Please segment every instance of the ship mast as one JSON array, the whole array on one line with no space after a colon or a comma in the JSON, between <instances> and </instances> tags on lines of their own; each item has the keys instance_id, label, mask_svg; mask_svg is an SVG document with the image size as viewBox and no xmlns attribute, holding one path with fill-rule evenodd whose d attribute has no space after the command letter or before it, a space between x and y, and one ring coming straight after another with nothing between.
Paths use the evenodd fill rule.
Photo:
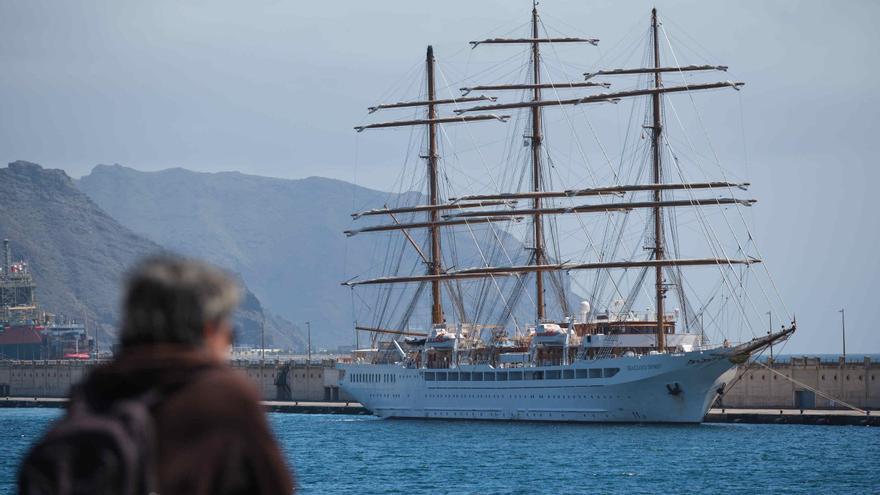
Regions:
<instances>
[{"instance_id":1,"label":"ship mast","mask_svg":"<svg viewBox=\"0 0 880 495\"><path fill-rule=\"evenodd\" d=\"M416 251L427 269L426 277L430 278L431 294L431 325L439 325L445 322L442 304L441 280L443 273L440 235L442 227L467 224L501 221L508 222L510 218L445 220L440 217L442 210L476 208L510 203L506 201L473 202L450 205L442 204L439 197L438 176L438 124L464 123L493 120L505 122L510 116L490 114L468 116L438 117L438 106L471 102L494 102L497 98L484 96L437 99L435 81L435 62L433 47L428 45L425 62L427 100L421 100L378 104L367 109L372 115L375 111L416 107L425 107L427 115L422 119L381 122L354 127L358 133L365 130L417 126L427 126L427 155L422 157L427 160L428 204L411 207L376 209L351 215L355 218L372 215L389 215L395 224L345 231L350 236L362 232L399 230ZM431 250L428 256L423 252L407 230L427 227ZM427 221L402 223L397 220L394 213L411 213L424 212L428 215ZM356 329L376 330L356 326Z\"/></svg>"},{"instance_id":2,"label":"ship mast","mask_svg":"<svg viewBox=\"0 0 880 495\"><path fill-rule=\"evenodd\" d=\"M652 96L652 112L653 116L651 145L652 153L653 183L658 185L662 183L660 138L662 131L660 93L655 91ZM655 289L657 320L657 338L656 347L659 352L663 352L665 348L664 307L665 290L662 264L658 263L655 269ZM654 259L659 261L664 258L662 210L661 204L662 198L662 190L658 188L653 191L654 202L659 205L653 208L654 238ZM653 45L654 73L654 89L659 90L661 83L659 52L657 14L656 8L653 8L651 18L651 24Z\"/></svg>"},{"instance_id":3,"label":"ship mast","mask_svg":"<svg viewBox=\"0 0 880 495\"><path fill-rule=\"evenodd\" d=\"M401 231L428 268L424 275L387 276L343 282L349 286L430 282L432 291L432 324L442 324L444 320L440 282L535 273L536 323L546 319L544 272L646 268L655 270L656 326L656 350L665 351L665 267L710 266L760 263L759 259L700 258L680 259L667 257L664 244L663 208L739 205L749 206L755 202L750 199L708 197L666 201L662 191L745 188L750 184L725 182L664 183L662 171L662 118L661 95L726 88L739 89L744 83L731 81L662 86L661 74L665 72L727 71L725 65L695 65L664 67L660 65L659 34L656 9L652 10L651 30L653 63L648 67L606 69L584 74L584 82L541 82L540 43L585 43L596 45L599 40L591 38L539 37L537 3L533 2L530 38L492 38L469 42L472 47L491 45L528 45L531 49L531 82L523 84L478 85L462 88L463 96L459 98L436 99L433 50L429 45L426 58L427 100L380 104L369 108L370 114L379 110L425 106L428 114L422 119L380 122L354 127L357 131L426 125L428 132L427 141L428 204L378 208L353 214L354 219L376 215L389 216L393 222L346 230L348 236L372 232ZM611 103L649 95L652 100L652 124L645 127L651 129L652 179L651 184L617 184L559 191L545 191L542 179L542 113L544 108ZM507 121L510 117L492 112L526 108L530 110L531 185L530 190L465 196L441 203L438 190L437 124ZM547 261L542 216L624 211L643 208L651 210L655 242L648 260L606 260L589 263L551 263ZM486 266L449 270L442 268L440 229L454 226L516 221L531 218L534 250L528 264L519 266ZM596 75L625 76L652 73L654 83L647 88L582 95L572 98L542 99L542 88L567 89L609 87L609 83L592 81ZM567 206L544 206L544 199L610 195L617 196L636 191L651 191L651 201L617 201ZM517 102L497 102L494 96L468 96L474 90L500 92L531 89L530 99ZM423 253L407 231L427 228L431 246L430 254ZM425 221L398 222L395 213L428 213ZM469 102L476 105L452 109L453 116L438 116L438 106ZM530 202L530 208L515 206L521 200Z\"/></svg>"},{"instance_id":4,"label":"ship mast","mask_svg":"<svg viewBox=\"0 0 880 495\"><path fill-rule=\"evenodd\" d=\"M538 193L542 191L541 176L541 145L542 141L541 128L541 107L535 105L531 110L532 129L531 138L532 170L532 191ZM533 101L537 102L541 100L538 18L536 3L534 3L532 13L532 41ZM543 227L541 213L541 197L537 194L533 200L533 207L535 211L533 218L534 250L533 260L535 265L539 266L544 264L544 250ZM535 271L536 306L536 322L540 323L545 317L544 291L543 284L543 275L541 271Z\"/></svg>"},{"instance_id":5,"label":"ship mast","mask_svg":"<svg viewBox=\"0 0 880 495\"><path fill-rule=\"evenodd\" d=\"M438 178L437 125L435 121L437 118L435 90L434 61L433 48L430 44L427 48L426 63L426 68L428 111L428 153L427 157L429 192L429 204L435 207L440 204L438 194ZM429 229L431 244L431 256L429 260L429 275L441 275L441 258L440 227L436 224L439 220L439 209L433 207L430 211L430 219L431 225ZM431 284L432 306L431 315L432 325L438 325L443 323L444 319L441 302L441 289L439 280L432 280Z\"/></svg>"}]
</instances>

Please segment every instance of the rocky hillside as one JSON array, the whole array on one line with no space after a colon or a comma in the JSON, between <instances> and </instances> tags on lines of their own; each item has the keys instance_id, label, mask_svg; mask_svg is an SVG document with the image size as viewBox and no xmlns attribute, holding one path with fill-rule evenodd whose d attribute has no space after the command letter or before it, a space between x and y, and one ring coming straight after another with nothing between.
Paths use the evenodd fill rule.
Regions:
<instances>
[{"instance_id":1,"label":"rocky hillside","mask_svg":"<svg viewBox=\"0 0 880 495\"><path fill-rule=\"evenodd\" d=\"M74 183L63 171L45 169L36 164L18 160L0 171L0 237L10 239L14 258L27 260L38 284L37 296L44 310L77 318L85 313L91 322L97 322L103 334L102 341L111 342L119 316L120 287L125 273L140 257L163 252L163 247L131 231L109 215L76 187ZM247 343L258 343L263 312L262 303L247 290L246 296L236 323L240 330L240 341ZM291 324L270 316L266 327L270 342L286 345L302 345Z\"/></svg>"},{"instance_id":2,"label":"rocky hillside","mask_svg":"<svg viewBox=\"0 0 880 495\"><path fill-rule=\"evenodd\" d=\"M390 263L418 270L419 263L409 245L389 257L386 242L404 243L403 236L359 235L346 240L343 231L352 227L350 212L403 202L414 205L419 200L408 193L403 196L367 189L337 180L315 177L299 180L290 180L247 175L235 172L199 173L178 168L155 172L142 172L117 165L100 165L78 181L78 186L106 211L128 228L170 249L211 260L239 273L270 310L304 327L307 320L311 322L313 345L331 348L353 343L352 319L376 313L359 302L364 314L352 314L352 293L339 283L356 275L362 276L384 272ZM463 263L479 263L480 257L469 232L461 228L456 256ZM509 253L523 253L520 243L501 232ZM466 297L466 310L473 314L475 297ZM394 315L379 323L392 325L401 318ZM363 224L387 219L374 218L357 221ZM407 303L403 302L396 310L403 312ZM389 313L395 310L393 301L387 308ZM414 230L412 235L419 239L420 234ZM376 301L365 295L371 305Z\"/></svg>"},{"instance_id":3,"label":"rocky hillside","mask_svg":"<svg viewBox=\"0 0 880 495\"><path fill-rule=\"evenodd\" d=\"M341 231L349 228L354 196L364 204L381 205L387 194L328 179L285 180L234 173L197 173L179 168L147 173L120 166L99 166L78 181L78 187L121 223L138 233L170 249L210 260L238 273L272 311L305 327L305 321L311 321L313 345L332 348L352 341L350 295L340 282L366 268L370 260L363 254L368 251L367 236L357 237L348 242Z\"/></svg>"}]
</instances>

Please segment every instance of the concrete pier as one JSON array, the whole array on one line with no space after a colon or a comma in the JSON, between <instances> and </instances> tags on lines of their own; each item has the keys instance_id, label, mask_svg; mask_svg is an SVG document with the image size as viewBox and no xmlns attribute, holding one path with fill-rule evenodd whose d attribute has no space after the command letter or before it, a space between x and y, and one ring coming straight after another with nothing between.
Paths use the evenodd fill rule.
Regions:
<instances>
[{"instance_id":1,"label":"concrete pier","mask_svg":"<svg viewBox=\"0 0 880 495\"><path fill-rule=\"evenodd\" d=\"M880 415L872 415L850 410L817 410L781 409L711 409L703 421L707 423L785 424L828 425L880 426ZM327 414L370 415L371 413L360 404L355 402L266 401L262 403L268 412L303 414ZM61 408L66 407L68 400L64 398L0 397L0 408Z\"/></svg>"},{"instance_id":2,"label":"concrete pier","mask_svg":"<svg viewBox=\"0 0 880 495\"><path fill-rule=\"evenodd\" d=\"M830 423L849 420L831 412L842 411L847 416L850 410L838 401L843 401L857 408L877 411L880 407L880 363L867 357L856 359L822 359L814 357L791 357L784 360L767 362L770 369L759 364L739 367L736 378L713 407L708 421L726 421L729 417L740 419L750 413L756 422L810 422L814 416L796 419L787 414L778 414L779 410L788 411L815 410ZM295 410L301 404L336 404L355 403L338 387L341 373L331 358L309 362L298 360L232 361L232 366L253 381L261 391L264 399L279 411L287 411L290 403ZM28 361L2 360L0 364L0 404L3 397L46 398L62 398L68 396L71 386L81 381L96 363L92 361L58 360ZM308 412L315 408L305 408L294 412ZM739 411L733 416L722 411Z\"/></svg>"},{"instance_id":3,"label":"concrete pier","mask_svg":"<svg viewBox=\"0 0 880 495\"><path fill-rule=\"evenodd\" d=\"M298 401L262 401L263 405L268 412L307 414L333 414L366 415L372 414L360 404L355 402L320 402ZM0 408L65 408L68 402L67 398L1 397L0 402Z\"/></svg>"},{"instance_id":4,"label":"concrete pier","mask_svg":"<svg viewBox=\"0 0 880 495\"><path fill-rule=\"evenodd\" d=\"M880 426L880 414L871 414L850 410L783 409L715 409L709 410L703 422L712 423L738 423L761 424L792 424L815 425L846 425L869 426Z\"/></svg>"},{"instance_id":5,"label":"concrete pier","mask_svg":"<svg viewBox=\"0 0 880 495\"><path fill-rule=\"evenodd\" d=\"M760 364L738 366L736 378L715 407L723 408L806 409L848 409L837 401L843 401L861 409L880 409L880 363L867 357L845 359L841 357L829 358L792 356L767 362L765 367Z\"/></svg>"},{"instance_id":6,"label":"concrete pier","mask_svg":"<svg viewBox=\"0 0 880 495\"><path fill-rule=\"evenodd\" d=\"M360 404L355 402L300 402L278 401L264 401L263 404L267 411L272 412L288 413L311 414L338 414L361 415L372 415L369 411Z\"/></svg>"}]
</instances>

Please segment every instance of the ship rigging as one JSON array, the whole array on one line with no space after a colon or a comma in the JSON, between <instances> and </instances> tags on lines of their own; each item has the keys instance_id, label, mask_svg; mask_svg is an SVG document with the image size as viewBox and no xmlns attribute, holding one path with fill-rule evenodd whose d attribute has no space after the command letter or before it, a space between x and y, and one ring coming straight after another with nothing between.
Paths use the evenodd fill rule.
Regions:
<instances>
[{"instance_id":1,"label":"ship rigging","mask_svg":"<svg viewBox=\"0 0 880 495\"><path fill-rule=\"evenodd\" d=\"M358 125L355 129L422 128L423 194L399 194L394 203L352 214L353 222L378 216L389 221L348 229L346 236L382 233L399 242L399 248L386 251L381 275L351 278L344 286L378 288L371 325L355 327L372 335L373 347L381 351L359 357L370 362L351 366L394 366L405 370L467 369L467 381L502 380L494 370L527 368L535 380L606 378L652 380L652 376L629 377L613 366L593 374L594 362L627 359L658 361L645 369L669 369L670 373L687 373L687 362L708 363L700 387L712 387L733 364L794 332L794 322L775 333L737 345L728 342L726 313L710 322L721 328L725 345L712 345L703 322L710 309L726 311L731 300L741 316L741 325L750 325L747 305L756 306L745 290L750 266L762 264L740 209L754 204L756 200L737 196L751 184L721 176L690 180L667 132L666 98L676 94L692 95L709 90L743 88L739 81L698 82L690 76L729 70L717 64L686 65L661 63L661 22L652 10L644 65L586 71L582 81L549 82L545 52L558 46L597 45L600 41L591 37L557 36L544 25L534 4L527 37L491 37L470 42L472 49L489 50L494 45L527 47L526 82L458 83L461 95L438 95L437 65L432 46L428 46L424 66L424 94L416 99L372 105L369 114L405 109L421 112L409 118ZM443 170L440 141L451 142L447 127L463 126L472 141L471 126L506 126L522 124L525 152L518 175L509 164L513 152L504 152L497 178L487 166L489 189L471 187L454 195L449 172L462 172L460 166ZM588 117L586 123L611 171L611 183L602 184L585 154L569 109L585 114L590 108L629 103L645 105L645 118L640 130L648 144L637 153L622 147L619 166L615 168ZM578 183L563 175L547 145L549 123L567 122L590 180ZM737 211L749 237L745 244L738 241L732 256L708 221L707 209L719 210L728 228L727 209ZM692 220L707 240L709 255L683 256L677 210L696 210ZM722 280L704 293L685 279L682 268L715 267ZM591 278L593 286L576 316L571 301L571 287ZM427 286L430 293L429 328L411 324ZM400 376L422 381L438 379L434 372L412 371ZM362 368L354 368L354 383L375 383ZM665 387L670 395L680 396L685 377ZM640 85L616 90L618 80L636 77ZM691 406L698 412L712 391L706 388ZM581 228L581 241L562 228L562 221ZM637 300L650 300L653 306L643 313L632 310ZM667 295L672 290L681 306L669 313ZM600 417L586 413L554 419L594 420ZM476 264L465 265L462 254L468 250L476 254ZM430 417L425 409L402 407L415 416ZM630 220L646 213L642 228L632 228ZM637 241L627 256L621 252L626 239ZM481 323L493 305L497 311L495 321ZM525 98L509 102L502 97L517 92ZM682 83L666 84L663 77L680 76ZM639 421L651 416L643 410L632 412ZM699 300L695 309L689 301L687 289ZM414 254L416 273L405 271ZM514 231L524 233L519 244L512 241ZM644 283L652 271L653 284L649 292ZM454 86L445 79L443 89L449 92ZM571 260L567 254L580 251L582 256ZM387 375L390 383L396 383L396 372ZM768 301L766 285L758 285ZM575 93L562 98L560 91Z\"/></svg>"}]
</instances>

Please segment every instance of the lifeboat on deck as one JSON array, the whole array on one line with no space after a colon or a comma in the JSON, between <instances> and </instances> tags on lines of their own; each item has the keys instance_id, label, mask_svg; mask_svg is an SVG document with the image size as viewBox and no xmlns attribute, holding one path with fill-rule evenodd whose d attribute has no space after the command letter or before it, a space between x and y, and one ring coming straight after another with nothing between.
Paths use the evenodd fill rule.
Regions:
<instances>
[{"instance_id":1,"label":"lifeboat on deck","mask_svg":"<svg viewBox=\"0 0 880 495\"><path fill-rule=\"evenodd\" d=\"M455 346L456 335L443 328L435 328L425 340L425 347L433 349L453 349Z\"/></svg>"},{"instance_id":2,"label":"lifeboat on deck","mask_svg":"<svg viewBox=\"0 0 880 495\"><path fill-rule=\"evenodd\" d=\"M560 325L551 323L541 323L536 326L535 331L532 337L532 345L553 346L564 346L566 341L567 333L567 329L562 328Z\"/></svg>"}]
</instances>

